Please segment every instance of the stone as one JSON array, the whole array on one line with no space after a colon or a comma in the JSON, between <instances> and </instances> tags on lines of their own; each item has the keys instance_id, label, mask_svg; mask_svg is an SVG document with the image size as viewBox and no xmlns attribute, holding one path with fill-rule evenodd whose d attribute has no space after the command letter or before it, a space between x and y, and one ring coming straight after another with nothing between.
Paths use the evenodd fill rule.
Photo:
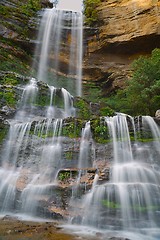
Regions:
<instances>
[{"instance_id":1,"label":"stone","mask_svg":"<svg viewBox=\"0 0 160 240\"><path fill-rule=\"evenodd\" d=\"M127 82L130 78L132 72L130 65L138 56L150 54L153 49L160 46L160 1L158 0L153 1L149 0L102 0L97 9L99 20L98 27L91 29L86 28L84 31L85 47L84 53L83 78L84 81L94 81L97 86L100 86L103 90L103 96L108 96L118 90L125 88Z\"/></svg>"},{"instance_id":2,"label":"stone","mask_svg":"<svg viewBox=\"0 0 160 240\"><path fill-rule=\"evenodd\" d=\"M156 111L155 116L156 118L160 119L160 109Z\"/></svg>"}]
</instances>

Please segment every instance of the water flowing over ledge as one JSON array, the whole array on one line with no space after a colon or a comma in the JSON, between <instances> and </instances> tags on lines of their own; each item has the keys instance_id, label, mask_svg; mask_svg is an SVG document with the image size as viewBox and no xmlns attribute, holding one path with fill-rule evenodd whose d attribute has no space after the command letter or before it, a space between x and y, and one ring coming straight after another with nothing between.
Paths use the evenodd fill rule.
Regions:
<instances>
[{"instance_id":1,"label":"water flowing over ledge","mask_svg":"<svg viewBox=\"0 0 160 240\"><path fill-rule=\"evenodd\" d=\"M64 119L69 118L76 120L76 110L73 106L74 96L69 91L70 87L75 90L75 95L81 95L81 81L82 41L82 20L80 12L68 12L58 9L45 10L42 20L34 64L37 70L37 79L46 83L48 91L44 98L43 109L39 111L37 98L42 97L37 80L32 78L29 84L24 87L22 97L16 115L10 122L10 128L1 154L0 177L0 208L1 214L6 215L26 216L32 218L36 217L65 220L72 224L93 228L104 234L104 231L119 233L122 237L134 238L137 231L137 239L144 239L155 240L160 238L160 184L159 162L160 132L159 127L153 119L148 116L133 118L124 114L118 113L111 117L103 117L94 126L95 119L84 121L81 127L81 136L77 137L75 134L73 140L66 136L63 132L76 133L77 125L72 122L66 123ZM70 76L75 76L75 85L64 83L67 87L59 86L59 73L61 65L59 58L67 39L66 37L70 36L69 54L70 64L67 71ZM100 146L95 140L96 133L106 141ZM69 31L69 35L65 35L61 33ZM50 99L47 103L45 98Z\"/></svg>"},{"instance_id":2,"label":"water flowing over ledge","mask_svg":"<svg viewBox=\"0 0 160 240\"><path fill-rule=\"evenodd\" d=\"M78 12L68 11L56 8L45 10L42 18L39 32L38 41L37 47L35 53L35 57L33 67L37 72L36 78L41 81L45 82L55 87L64 87L75 96L82 96L82 88L81 84L82 76L82 62L83 26L83 17L82 12ZM65 69L65 75L69 77L64 79L66 80L61 79L60 74L62 70L63 73Z\"/></svg>"}]
</instances>

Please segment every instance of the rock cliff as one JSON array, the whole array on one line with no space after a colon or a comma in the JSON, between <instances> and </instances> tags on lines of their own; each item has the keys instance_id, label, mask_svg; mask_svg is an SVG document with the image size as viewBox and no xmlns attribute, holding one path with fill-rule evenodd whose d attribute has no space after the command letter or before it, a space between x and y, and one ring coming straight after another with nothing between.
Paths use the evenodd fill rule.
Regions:
<instances>
[{"instance_id":1,"label":"rock cliff","mask_svg":"<svg viewBox=\"0 0 160 240\"><path fill-rule=\"evenodd\" d=\"M86 43L84 69L84 80L94 80L97 84L102 86L104 95L110 94L117 89L125 86L125 81L130 77L130 63L141 54L149 54L155 48L160 46L160 0L103 0L98 8L99 27L89 31L86 29L85 33L86 37Z\"/></svg>"},{"instance_id":2,"label":"rock cliff","mask_svg":"<svg viewBox=\"0 0 160 240\"><path fill-rule=\"evenodd\" d=\"M83 77L84 89L88 90L83 93L88 94L93 93L94 83L102 92L103 96L107 96L116 91L116 90L125 86L125 82L129 79L131 73L130 64L133 60L141 54L149 54L156 47L160 47L160 0L102 0L97 9L98 13L98 27L96 26L92 28L84 27L84 52ZM27 8L26 1L8 0L0 2L0 59L1 63L0 70L5 70L14 71L21 74L30 75L34 49L35 48L34 41L36 39L37 31L36 26L38 20L36 15L37 9L33 9ZM61 74L65 74L65 67L68 63L66 58L64 55L61 61L62 65ZM41 0L41 7L52 7L48 0ZM89 84L91 87L91 91L88 91ZM97 98L97 92L95 91L96 95Z\"/></svg>"},{"instance_id":3,"label":"rock cliff","mask_svg":"<svg viewBox=\"0 0 160 240\"><path fill-rule=\"evenodd\" d=\"M47 6L53 5L46 0L39 1L37 0L33 1L29 1L21 0L23 1L11 0L5 0L0 2L0 60L1 64L0 66L0 70L9 71L14 71L21 74L30 74L30 68L32 64L33 54L35 47L34 41L37 37L37 23L39 19L38 17L38 11L44 7L49 7Z\"/></svg>"}]
</instances>

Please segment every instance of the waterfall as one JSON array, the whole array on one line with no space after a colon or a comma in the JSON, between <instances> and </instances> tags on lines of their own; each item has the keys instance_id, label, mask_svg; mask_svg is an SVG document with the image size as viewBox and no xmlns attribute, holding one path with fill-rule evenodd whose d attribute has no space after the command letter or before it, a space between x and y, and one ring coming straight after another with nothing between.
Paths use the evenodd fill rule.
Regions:
<instances>
[{"instance_id":1,"label":"waterfall","mask_svg":"<svg viewBox=\"0 0 160 240\"><path fill-rule=\"evenodd\" d=\"M35 55L34 65L37 72L37 79L31 78L29 84L24 87L21 99L18 106L18 110L13 120L10 120L10 127L8 136L5 142L4 150L1 156L0 179L0 212L4 214L10 214L17 213L31 216L44 215L41 211L42 203L46 201L46 198L56 183L56 178L62 163L62 146L61 139L63 118L74 116L73 97L67 90L67 86L72 86L72 92L77 95L81 95L81 76L82 54L82 13L79 11L67 11L63 9L60 2L59 9L45 9L41 22ZM61 58L63 55L64 49L68 56L69 62L64 58L64 63L67 67L66 74L72 75L72 83L66 78L67 83L62 81L62 85L58 83L62 79L58 75L60 71L62 62ZM45 82L46 93L48 87L48 94L45 98L50 100L42 103L45 106L40 106L40 102L42 87L39 81ZM70 45L68 48L69 39L71 38Z\"/></svg>"},{"instance_id":2,"label":"waterfall","mask_svg":"<svg viewBox=\"0 0 160 240\"><path fill-rule=\"evenodd\" d=\"M79 169L83 169L88 168L92 166L92 164L90 160L91 156L91 134L90 125L90 121L86 123L84 128L82 132L82 136L80 146L79 160L78 167Z\"/></svg>"},{"instance_id":3,"label":"waterfall","mask_svg":"<svg viewBox=\"0 0 160 240\"><path fill-rule=\"evenodd\" d=\"M39 214L39 209L44 196L50 193L50 188L55 185L57 173L61 167L61 155L62 149L61 140L62 122L64 116L70 116L71 110L73 107L71 95L62 89L56 89L53 87L49 87L50 93L50 104L47 108L46 115L37 117L37 113L40 111L37 108L38 99L37 99L39 90L37 84L32 79L29 85L24 88L19 109L13 120L10 120L10 129L5 143L4 150L1 156L1 165L0 170L1 174L0 179L0 212L4 214L11 214L16 213L29 215L34 217ZM53 100L54 96L56 99L57 91L62 97L62 108L56 106ZM62 118L55 118L58 113ZM56 108L57 112L50 110Z\"/></svg>"},{"instance_id":4,"label":"waterfall","mask_svg":"<svg viewBox=\"0 0 160 240\"><path fill-rule=\"evenodd\" d=\"M34 66L37 68L37 79L55 87L63 87L73 94L77 96L81 96L82 92L81 82L82 74L82 59L83 25L83 17L81 11L72 11L72 6L70 10L66 10L62 9L63 4L61 0L56 8L50 9L46 9L43 14L40 27L37 46L35 54ZM61 76L61 71L65 76L69 76L69 78ZM67 6L70 6L68 0L67 2ZM81 3L81 1L78 2Z\"/></svg>"},{"instance_id":5,"label":"waterfall","mask_svg":"<svg viewBox=\"0 0 160 240\"><path fill-rule=\"evenodd\" d=\"M109 230L137 232L147 235L156 239L157 234L159 234L160 200L160 174L159 159L160 155L159 151L160 143L160 129L151 117L142 117L142 126L141 133L139 133L139 128L135 127L134 119L123 114L118 114L117 116L111 117L106 117L105 121L108 127L111 141L112 141L113 159L110 176L110 180L100 185L98 181L93 186L92 190L87 193L82 200L82 215L81 224L84 225L93 226L97 228ZM137 138L138 134L145 135L143 134L148 134L155 140L150 143L140 142ZM131 141L128 123L128 118L134 132L134 139ZM139 239L145 239L144 235Z\"/></svg>"},{"instance_id":6,"label":"waterfall","mask_svg":"<svg viewBox=\"0 0 160 240\"><path fill-rule=\"evenodd\" d=\"M82 14L79 10L82 6L81 1L75 4L75 0L65 0L61 0L56 8L48 9L43 12L35 56L34 64L38 81L32 77L30 82L25 86L14 118L9 121L10 127L1 156L0 171L0 213L4 215L12 215L35 217L53 217L56 212L50 211L49 207L63 205L68 191L67 210L72 223L78 223L80 227L87 226L98 229L97 233L107 231L129 233L129 239L152 240L160 239L160 169L159 165L160 153L160 130L153 118L147 116L136 118L120 113L112 117L104 117L100 120L101 126L97 124L93 132L93 121L100 123L98 118L89 121L83 126L81 138L77 138L76 133L74 139L70 140L62 134L63 124L68 127L69 123L63 119L75 117L75 110L73 106L73 95L81 95L82 61ZM102 144L96 142L93 135L101 131L102 123L107 129L107 140ZM58 184L58 176L60 172L68 177L62 184L68 184L65 190L63 185ZM69 156L67 161L66 153L70 154L73 147L75 156ZM75 208L74 215L69 212L71 207ZM104 176L110 167L109 178ZM64 70L67 78L62 78L62 70ZM72 132L75 126L71 124L69 128ZM103 148L107 156L101 155ZM39 103L43 94L43 104ZM138 233L140 237L136 238L134 233ZM61 190L61 199L57 195ZM103 239L109 239L109 236L102 238ZM43 93L42 86L46 88ZM62 169L66 166L70 168Z\"/></svg>"}]
</instances>

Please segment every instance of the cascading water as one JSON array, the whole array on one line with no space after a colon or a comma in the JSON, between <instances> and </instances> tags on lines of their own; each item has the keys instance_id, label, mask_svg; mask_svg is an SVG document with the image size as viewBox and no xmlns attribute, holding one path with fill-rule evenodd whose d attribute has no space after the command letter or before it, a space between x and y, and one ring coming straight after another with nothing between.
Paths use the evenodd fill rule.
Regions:
<instances>
[{"instance_id":1,"label":"cascading water","mask_svg":"<svg viewBox=\"0 0 160 240\"><path fill-rule=\"evenodd\" d=\"M81 96L82 92L81 82L82 74L82 52L83 30L83 22L82 13L79 9L79 12L72 11L72 6L68 5L68 1L66 5L71 7L70 10L63 8L62 10L63 1L59 1L57 8L49 9L45 10L42 19L39 33L38 42L36 50L34 64L34 68L37 68L37 79L44 82L48 83L50 85L54 85L54 87L63 87L73 94L77 96ZM63 72L63 74L71 76L68 78L58 76L59 72ZM77 1L80 3L82 1Z\"/></svg>"},{"instance_id":2,"label":"cascading water","mask_svg":"<svg viewBox=\"0 0 160 240\"><path fill-rule=\"evenodd\" d=\"M74 116L73 98L68 91L64 88L70 85L75 94L81 95L81 76L82 54L82 13L63 10L60 6L60 9L49 9L45 10L42 18L38 41L35 55L34 66L37 73L37 79L48 84L48 93L50 97L49 103L39 109L39 93L40 91L38 81L32 78L29 84L24 88L21 100L19 104L19 108L13 120L10 120L10 128L1 159L0 194L0 212L3 214L10 213L26 214L32 216L39 215L41 203L49 193L51 188L56 182L57 173L61 167L62 153L61 135L63 118ZM63 88L56 88L60 86L58 74L62 67L61 57L63 57L63 65L69 66L65 73L72 75L74 84L67 82L63 82ZM68 64L63 56L64 49L70 60ZM70 47L67 46L70 40Z\"/></svg>"},{"instance_id":3,"label":"cascading water","mask_svg":"<svg viewBox=\"0 0 160 240\"><path fill-rule=\"evenodd\" d=\"M71 116L71 111L73 110L72 97L65 89L56 89L49 86L50 98L50 104L47 108L46 115L40 117L36 116L38 112L37 108L38 94L39 89L34 79L31 79L30 84L25 87L23 92L19 111L17 113L14 119L10 121L10 128L8 136L1 159L1 166L0 170L1 174L0 179L0 210L2 214L11 213L27 214L33 217L37 215L42 201L49 192L51 187L55 184L58 171L61 167L61 134L63 117ZM62 95L63 109L62 109L53 104L53 99L58 94ZM54 119L54 118L58 113L62 117ZM51 110L52 107L57 108L56 112Z\"/></svg>"},{"instance_id":4,"label":"cascading water","mask_svg":"<svg viewBox=\"0 0 160 240\"><path fill-rule=\"evenodd\" d=\"M88 168L92 166L91 160L89 159L91 159L90 155L91 157L91 146L92 148L91 144L92 144L90 140L91 140L91 134L90 125L90 121L86 123L85 127L82 132L82 136L81 140L79 156L78 168L81 169Z\"/></svg>"},{"instance_id":5,"label":"cascading water","mask_svg":"<svg viewBox=\"0 0 160 240\"><path fill-rule=\"evenodd\" d=\"M160 155L159 151L160 141L160 131L154 120L150 117L142 117L142 124L141 129L135 127L133 118L130 117L123 114L118 114L117 116L111 117L106 117L105 120L113 147L114 157L110 175L110 181L103 184L99 184L98 181L93 186L90 192L86 194L82 202L82 208L83 210L81 224L84 225L93 226L100 229L131 232L127 235L131 237L133 231L142 234L139 239L146 239L146 234L148 237L147 239L160 239L160 224L159 220L160 216L160 186L159 159ZM144 143L137 140L139 134L141 134L142 139L144 134L149 134L149 136L155 140L150 143ZM129 121L132 128L132 134L134 139L131 141L128 123ZM143 133L143 128L145 129Z\"/></svg>"},{"instance_id":6,"label":"cascading water","mask_svg":"<svg viewBox=\"0 0 160 240\"><path fill-rule=\"evenodd\" d=\"M73 98L67 90L75 90L75 95L81 95L81 74L82 52L82 13L76 10L73 0L69 1L73 3L72 9L66 6L64 12L62 3L67 1L65 0L59 2L58 9L50 9L45 11L43 15L35 57L35 62L34 64L37 69L37 79L47 83L49 99L48 103L40 110L38 106L39 90L39 82L32 78L30 82L24 89L18 110L13 120L10 120L10 130L4 146L4 150L1 157L0 174L0 212L3 214L23 214L35 217L36 215L44 216L44 208L46 200L54 190L58 173L61 169L63 160L62 139L61 135L62 131L63 119L70 116L74 116L75 112L73 105ZM160 133L159 128L151 117L144 117L135 125L134 119L128 116L121 114L117 114L117 116L105 118L105 123L108 129L108 133L109 137L108 142L112 145L113 157L113 161L111 165L110 181L100 182L101 176L98 167L94 172L95 164L97 153L91 159L93 143L90 121L85 124L79 146L79 154L78 163L76 167L79 174L76 180L77 186L81 184L80 179L83 175L82 171L89 170L95 173L90 180L92 181L92 186L88 192L87 188L81 202L79 196L77 207L81 207L80 211L76 209L75 213L80 215L78 221L83 225L113 231L125 231L130 232L128 236L133 239L131 236L133 232L139 232L140 234L136 240L149 239L159 240L160 236L160 184L159 161ZM68 81L64 82L61 89L61 78L56 74L60 73L62 68L65 69L65 73L73 78L73 82ZM139 141L143 138L143 135L147 135L152 141L147 143ZM72 195L72 203L77 200L77 191ZM130 136L128 124L131 124L132 134L132 139ZM68 52L69 67L65 56ZM81 6L81 0L77 3Z\"/></svg>"}]
</instances>

